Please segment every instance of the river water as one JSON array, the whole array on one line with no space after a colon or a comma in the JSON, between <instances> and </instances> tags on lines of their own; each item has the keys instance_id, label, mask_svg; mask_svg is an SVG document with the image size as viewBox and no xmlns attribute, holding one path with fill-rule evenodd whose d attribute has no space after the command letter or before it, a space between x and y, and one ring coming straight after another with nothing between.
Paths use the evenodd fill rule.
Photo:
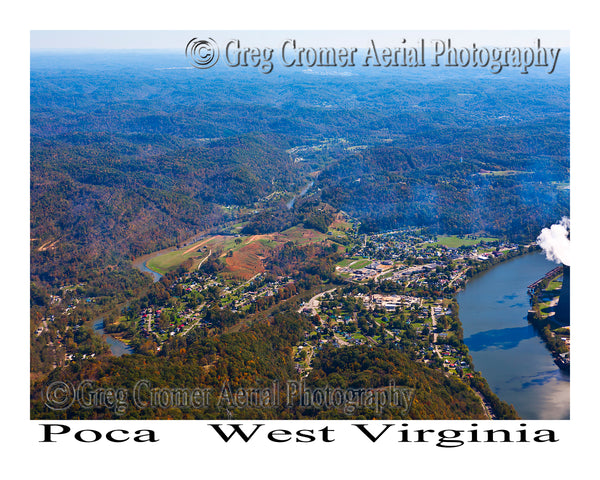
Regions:
<instances>
[{"instance_id":1,"label":"river water","mask_svg":"<svg viewBox=\"0 0 600 480\"><path fill-rule=\"evenodd\" d=\"M93 322L93 328L96 333L102 336L109 345L113 355L118 357L125 354L129 354L133 353L133 349L129 346L124 343L105 333L104 326L104 320L101 318Z\"/></svg>"},{"instance_id":2,"label":"river water","mask_svg":"<svg viewBox=\"0 0 600 480\"><path fill-rule=\"evenodd\" d=\"M292 209L297 199L305 195L308 191L314 184L314 181L312 181L305 185L301 191L298 195L294 197L286 203L286 206L288 210Z\"/></svg>"},{"instance_id":3,"label":"river water","mask_svg":"<svg viewBox=\"0 0 600 480\"><path fill-rule=\"evenodd\" d=\"M143 272L148 273L152 276L153 280L154 283L158 282L162 277L162 275L148 268L147 263L148 259L138 265L134 265L138 268Z\"/></svg>"},{"instance_id":4,"label":"river water","mask_svg":"<svg viewBox=\"0 0 600 480\"><path fill-rule=\"evenodd\" d=\"M552 420L569 418L570 404L570 376L556 366L550 353L527 319L529 304L527 286L542 277L557 265L545 259L542 253L537 252L515 258L500 264L470 280L457 297L460 309L459 314L464 331L464 340L473 358L475 370L480 370L492 389L501 399L514 406L521 418L530 420L539 419Z\"/></svg>"},{"instance_id":5,"label":"river water","mask_svg":"<svg viewBox=\"0 0 600 480\"><path fill-rule=\"evenodd\" d=\"M144 255L135 259L133 262L133 267L143 272L148 273L151 275L154 283L158 282L162 276L161 274L152 270L147 266L147 262L155 257L175 250L174 246L153 253Z\"/></svg>"}]
</instances>

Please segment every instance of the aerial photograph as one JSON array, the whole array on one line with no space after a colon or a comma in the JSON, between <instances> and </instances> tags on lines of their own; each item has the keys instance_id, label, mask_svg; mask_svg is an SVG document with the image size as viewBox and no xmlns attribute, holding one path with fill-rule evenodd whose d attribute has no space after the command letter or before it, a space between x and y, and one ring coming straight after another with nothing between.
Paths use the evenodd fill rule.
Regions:
<instances>
[{"instance_id":1,"label":"aerial photograph","mask_svg":"<svg viewBox=\"0 0 600 480\"><path fill-rule=\"evenodd\" d=\"M209 31L32 31L30 57L30 419L43 420L570 420L570 33L561 31Z\"/></svg>"}]
</instances>

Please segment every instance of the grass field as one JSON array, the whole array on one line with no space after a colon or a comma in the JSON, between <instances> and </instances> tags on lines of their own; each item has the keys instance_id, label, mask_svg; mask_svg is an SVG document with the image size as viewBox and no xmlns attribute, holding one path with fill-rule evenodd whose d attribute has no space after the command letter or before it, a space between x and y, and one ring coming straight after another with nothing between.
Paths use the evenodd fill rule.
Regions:
<instances>
[{"instance_id":1,"label":"grass field","mask_svg":"<svg viewBox=\"0 0 600 480\"><path fill-rule=\"evenodd\" d=\"M361 260L357 260L350 265L351 268L355 269L359 269L364 267L372 263L372 260L368 259L359 259Z\"/></svg>"},{"instance_id":2,"label":"grass field","mask_svg":"<svg viewBox=\"0 0 600 480\"><path fill-rule=\"evenodd\" d=\"M319 242L327 238L327 235L316 231L297 226L288 229L284 231L279 234L277 239L294 242L302 245L310 243Z\"/></svg>"},{"instance_id":3,"label":"grass field","mask_svg":"<svg viewBox=\"0 0 600 480\"><path fill-rule=\"evenodd\" d=\"M391 269L390 271L384 274L379 277L380 281L392 277L392 276L394 272Z\"/></svg>"},{"instance_id":4,"label":"grass field","mask_svg":"<svg viewBox=\"0 0 600 480\"><path fill-rule=\"evenodd\" d=\"M534 172L525 171L507 170L496 170L494 171L486 171L479 173L479 175L486 176L506 176L522 174L529 174Z\"/></svg>"},{"instance_id":5,"label":"grass field","mask_svg":"<svg viewBox=\"0 0 600 480\"><path fill-rule=\"evenodd\" d=\"M207 252L202 252L194 251L187 254L180 250L176 251L170 252L152 259L147 262L147 267L161 274L164 274L174 270L185 261L190 258L195 260L195 263L199 263L207 254Z\"/></svg>"},{"instance_id":6,"label":"grass field","mask_svg":"<svg viewBox=\"0 0 600 480\"><path fill-rule=\"evenodd\" d=\"M562 275L558 277L557 277L551 281L546 289L547 292L558 294L560 292L562 285L562 280L558 280L560 279Z\"/></svg>"},{"instance_id":7,"label":"grass field","mask_svg":"<svg viewBox=\"0 0 600 480\"><path fill-rule=\"evenodd\" d=\"M342 268L347 266L356 260L350 259L344 259L336 264L336 266L342 267Z\"/></svg>"},{"instance_id":8,"label":"grass field","mask_svg":"<svg viewBox=\"0 0 600 480\"><path fill-rule=\"evenodd\" d=\"M264 271L264 266L261 258L268 255L268 251L272 249L291 241L300 245L319 242L328 239L327 235L316 231L297 226L278 233L259 235L237 236L238 237L219 235L204 239L178 250L165 253L148 260L147 267L159 273L163 274L173 271L179 267L182 263L191 258L195 267L208 254L206 250L221 251L221 257L224 257L228 272L232 275L243 279L250 278L257 273Z\"/></svg>"},{"instance_id":9,"label":"grass field","mask_svg":"<svg viewBox=\"0 0 600 480\"><path fill-rule=\"evenodd\" d=\"M345 231L352 229L352 224L344 219L343 215L338 213L335 218L333 222L329 227L329 231L334 235L338 236L345 235Z\"/></svg>"},{"instance_id":10,"label":"grass field","mask_svg":"<svg viewBox=\"0 0 600 480\"><path fill-rule=\"evenodd\" d=\"M249 223L247 220L246 222L242 222L232 225L230 229L232 233L239 233L242 229L243 227Z\"/></svg>"},{"instance_id":11,"label":"grass field","mask_svg":"<svg viewBox=\"0 0 600 480\"><path fill-rule=\"evenodd\" d=\"M469 238L461 238L457 236L453 235L454 236L438 236L438 241L431 245L441 245L445 246L449 248L457 248L463 246L471 246L479 244L481 242L490 242L497 241L497 238L487 237L479 237L475 239Z\"/></svg>"}]
</instances>

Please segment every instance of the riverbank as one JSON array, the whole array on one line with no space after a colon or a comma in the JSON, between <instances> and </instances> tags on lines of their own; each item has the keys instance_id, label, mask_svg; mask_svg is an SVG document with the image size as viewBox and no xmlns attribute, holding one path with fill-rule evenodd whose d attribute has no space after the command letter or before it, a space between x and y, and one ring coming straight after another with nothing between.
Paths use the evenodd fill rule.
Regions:
<instances>
[{"instance_id":1,"label":"riverbank","mask_svg":"<svg viewBox=\"0 0 600 480\"><path fill-rule=\"evenodd\" d=\"M486 260L476 265L471 265L466 273L465 286L461 287L457 292L457 294L465 289L468 281L484 274L493 268L512 259L538 251L540 251L539 247L532 245L520 246L515 250L510 250L498 257L490 257Z\"/></svg>"},{"instance_id":2,"label":"riverbank","mask_svg":"<svg viewBox=\"0 0 600 480\"><path fill-rule=\"evenodd\" d=\"M527 320L529 305L527 286L555 267L542 254L533 252L504 261L472 277L463 290L455 296L459 306L459 318L464 331L464 341L473 360L474 366L487 381L492 392L504 401L513 405L521 419L562 419L569 418L570 399L569 377L557 367L535 328Z\"/></svg>"},{"instance_id":3,"label":"riverbank","mask_svg":"<svg viewBox=\"0 0 600 480\"><path fill-rule=\"evenodd\" d=\"M562 324L556 317L556 309L561 293L562 281L557 280L563 276L563 271L555 268L552 276L546 275L535 283L535 288L529 289L531 308L528 312L528 320L534 327L544 342L546 347L552 355L557 366L565 372L570 372L570 326Z\"/></svg>"},{"instance_id":4,"label":"riverbank","mask_svg":"<svg viewBox=\"0 0 600 480\"><path fill-rule=\"evenodd\" d=\"M176 250L176 247L170 247L158 251L143 255L134 259L132 263L133 267L145 273L149 273L152 277L154 283L158 282L163 275L149 268L147 264L150 260L156 257Z\"/></svg>"},{"instance_id":5,"label":"riverbank","mask_svg":"<svg viewBox=\"0 0 600 480\"><path fill-rule=\"evenodd\" d=\"M211 235L206 230L195 234L186 240L179 246L176 245L136 257L132 262L132 266L144 273L148 273L152 276L154 283L158 282L162 278L163 274L150 268L148 264L153 258L179 250L183 247L187 247L201 241L206 236Z\"/></svg>"},{"instance_id":6,"label":"riverbank","mask_svg":"<svg viewBox=\"0 0 600 480\"><path fill-rule=\"evenodd\" d=\"M130 354L134 353L134 349L130 346L121 341L106 333L104 329L104 318L99 318L93 322L93 328L94 332L102 337L110 347L111 352L114 356L119 357L126 354Z\"/></svg>"}]
</instances>

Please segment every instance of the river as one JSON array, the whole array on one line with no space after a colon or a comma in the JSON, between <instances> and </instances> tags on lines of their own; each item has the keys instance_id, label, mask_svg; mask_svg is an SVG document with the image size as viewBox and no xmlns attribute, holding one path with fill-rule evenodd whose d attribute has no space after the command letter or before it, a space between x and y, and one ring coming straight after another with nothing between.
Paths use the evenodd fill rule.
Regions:
<instances>
[{"instance_id":1,"label":"river","mask_svg":"<svg viewBox=\"0 0 600 480\"><path fill-rule=\"evenodd\" d=\"M312 181L305 185L301 191L298 195L294 197L286 203L286 206L288 210L292 209L297 199L305 195L308 191L314 184L314 181Z\"/></svg>"},{"instance_id":2,"label":"river","mask_svg":"<svg viewBox=\"0 0 600 480\"><path fill-rule=\"evenodd\" d=\"M501 399L514 406L521 418L531 420L538 419L553 420L570 418L570 376L556 366L550 353L527 319L529 304L527 287L557 265L545 259L542 253L537 252L515 258L500 264L470 280L457 297L460 309L459 314L464 332L464 340L473 358L475 370L480 370L492 389Z\"/></svg>"},{"instance_id":3,"label":"river","mask_svg":"<svg viewBox=\"0 0 600 480\"><path fill-rule=\"evenodd\" d=\"M154 283L158 282L162 276L161 274L150 269L147 265L148 260L145 261L138 264L134 264L134 266L143 272L148 273L152 276L153 280Z\"/></svg>"},{"instance_id":4,"label":"river","mask_svg":"<svg viewBox=\"0 0 600 480\"><path fill-rule=\"evenodd\" d=\"M152 270L147 266L147 262L155 257L175 250L175 247L170 247L165 249L141 256L135 259L132 264L134 268L136 268L142 272L149 273L152 277L154 283L158 282L162 276L161 274Z\"/></svg>"},{"instance_id":5,"label":"river","mask_svg":"<svg viewBox=\"0 0 600 480\"><path fill-rule=\"evenodd\" d=\"M117 357L121 356L125 354L129 354L133 353L133 349L129 346L124 343L105 333L104 326L104 320L105 319L101 318L94 321L93 326L94 332L95 332L103 337L110 347L112 354Z\"/></svg>"}]
</instances>

